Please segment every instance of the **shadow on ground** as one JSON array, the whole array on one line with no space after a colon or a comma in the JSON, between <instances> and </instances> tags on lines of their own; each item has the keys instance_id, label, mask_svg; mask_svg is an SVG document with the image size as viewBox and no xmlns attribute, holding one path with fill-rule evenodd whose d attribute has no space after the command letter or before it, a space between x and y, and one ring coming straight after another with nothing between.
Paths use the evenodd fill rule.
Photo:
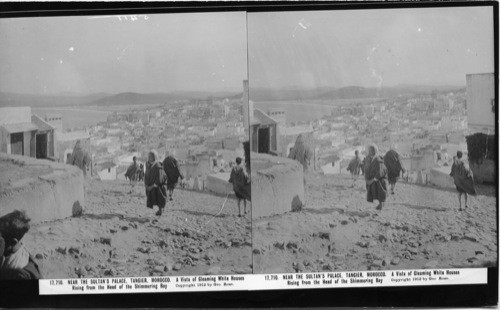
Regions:
<instances>
[{"instance_id":1,"label":"shadow on ground","mask_svg":"<svg viewBox=\"0 0 500 310\"><path fill-rule=\"evenodd\" d=\"M425 206L417 205L406 203L398 203L393 205L401 205L410 208L418 210L422 210L426 209L430 210L442 212L447 211L450 209L439 207L429 206Z\"/></svg>"}]
</instances>

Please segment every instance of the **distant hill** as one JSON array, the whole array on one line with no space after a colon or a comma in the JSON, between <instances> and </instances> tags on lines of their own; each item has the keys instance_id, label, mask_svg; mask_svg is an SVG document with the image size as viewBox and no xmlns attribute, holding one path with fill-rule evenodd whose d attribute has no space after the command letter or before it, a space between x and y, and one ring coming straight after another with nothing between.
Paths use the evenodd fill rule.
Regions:
<instances>
[{"instance_id":1,"label":"distant hill","mask_svg":"<svg viewBox=\"0 0 500 310\"><path fill-rule=\"evenodd\" d=\"M372 88L368 88L357 86L351 86L339 88L325 87L304 90L287 88L286 89L255 88L250 90L250 100L257 102L260 101L299 100L314 99L326 100L343 99L377 98L392 97L403 95L439 93L443 93L453 91L464 91L466 87L454 86L434 86L412 85L399 85L392 87Z\"/></svg>"},{"instance_id":2,"label":"distant hill","mask_svg":"<svg viewBox=\"0 0 500 310\"><path fill-rule=\"evenodd\" d=\"M237 98L241 98L242 93L234 92L196 92L192 91L180 92L145 94L129 92L116 94L99 93L99 94L84 95L76 93L63 93L56 95L45 95L23 94L4 92L0 92L0 107L16 107L20 106L43 107L86 105L98 106L121 105L154 104L160 104L176 100L205 99L209 98L220 99L227 98L232 99Z\"/></svg>"},{"instance_id":3,"label":"distant hill","mask_svg":"<svg viewBox=\"0 0 500 310\"><path fill-rule=\"evenodd\" d=\"M38 107L83 105L99 100L109 94L93 94L84 96L75 94L46 95L23 94L4 92L0 92L0 107L16 107L25 106Z\"/></svg>"}]
</instances>

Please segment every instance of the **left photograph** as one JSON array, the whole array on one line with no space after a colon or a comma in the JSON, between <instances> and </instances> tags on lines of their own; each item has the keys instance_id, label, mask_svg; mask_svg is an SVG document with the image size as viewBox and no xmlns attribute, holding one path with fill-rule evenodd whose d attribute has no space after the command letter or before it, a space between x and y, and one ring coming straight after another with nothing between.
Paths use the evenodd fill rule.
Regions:
<instances>
[{"instance_id":1,"label":"left photograph","mask_svg":"<svg viewBox=\"0 0 500 310\"><path fill-rule=\"evenodd\" d=\"M0 18L0 206L0 280L33 279L236 274L252 274L251 208L249 147L246 18L244 11L219 13L201 13L15 18Z\"/></svg>"}]
</instances>

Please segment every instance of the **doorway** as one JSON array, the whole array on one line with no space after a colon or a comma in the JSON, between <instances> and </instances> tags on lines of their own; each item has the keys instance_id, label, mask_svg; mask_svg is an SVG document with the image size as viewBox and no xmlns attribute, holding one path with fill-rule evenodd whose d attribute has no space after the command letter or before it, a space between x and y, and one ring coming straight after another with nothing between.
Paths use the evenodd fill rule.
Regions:
<instances>
[{"instance_id":1,"label":"doorway","mask_svg":"<svg viewBox=\"0 0 500 310\"><path fill-rule=\"evenodd\" d=\"M11 154L18 155L24 155L24 135L21 131L21 133L13 133L10 135L11 139Z\"/></svg>"},{"instance_id":2,"label":"doorway","mask_svg":"<svg viewBox=\"0 0 500 310\"><path fill-rule=\"evenodd\" d=\"M270 152L270 128L259 128L258 133L258 152L261 153L266 153L266 154Z\"/></svg>"},{"instance_id":3,"label":"doorway","mask_svg":"<svg viewBox=\"0 0 500 310\"><path fill-rule=\"evenodd\" d=\"M36 137L36 158L40 158L42 159L47 158L47 135L46 133L44 134L37 134Z\"/></svg>"}]
</instances>

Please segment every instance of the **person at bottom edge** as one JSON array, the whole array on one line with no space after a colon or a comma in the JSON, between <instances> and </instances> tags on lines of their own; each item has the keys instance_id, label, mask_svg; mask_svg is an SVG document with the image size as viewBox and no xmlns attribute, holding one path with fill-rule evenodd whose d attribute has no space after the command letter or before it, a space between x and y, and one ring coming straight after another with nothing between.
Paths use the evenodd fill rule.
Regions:
<instances>
[{"instance_id":1,"label":"person at bottom edge","mask_svg":"<svg viewBox=\"0 0 500 310\"><path fill-rule=\"evenodd\" d=\"M236 159L236 166L233 167L230 176L229 183L233 184L233 189L238 200L238 205L239 217L243 216L242 215L241 210L241 202L243 199L244 209L244 214L247 214L247 200L251 201L250 187L250 183L248 174L246 173L245 168L242 164L242 158L238 157Z\"/></svg>"},{"instance_id":2,"label":"person at bottom edge","mask_svg":"<svg viewBox=\"0 0 500 310\"><path fill-rule=\"evenodd\" d=\"M169 200L172 201L173 199L173 192L179 181L179 179L183 180L184 178L179 168L178 162L177 161L173 156L169 155L167 156L166 156L163 162L163 167L165 172L167 176L167 188L169 196Z\"/></svg>"},{"instance_id":3,"label":"person at bottom edge","mask_svg":"<svg viewBox=\"0 0 500 310\"><path fill-rule=\"evenodd\" d=\"M21 241L30 228L29 224L30 220L23 211L16 210L6 215L0 217L0 252L1 257L0 270L0 280L6 280L41 279L41 275L39 267Z\"/></svg>"},{"instance_id":4,"label":"person at bottom edge","mask_svg":"<svg viewBox=\"0 0 500 310\"><path fill-rule=\"evenodd\" d=\"M368 155L366 158L364 170L365 174L366 185L367 191L367 202L373 202L373 200L379 200L379 205L375 208L380 211L384 206L387 194L387 183L386 185L387 171L384 162L382 158L378 153L378 149L376 145L372 144L373 145L368 146Z\"/></svg>"},{"instance_id":5,"label":"person at bottom edge","mask_svg":"<svg viewBox=\"0 0 500 310\"><path fill-rule=\"evenodd\" d=\"M461 151L457 151L457 155L453 158L453 162L450 175L454 180L455 185L458 192L459 207L459 211L462 211L461 197L464 195L465 204L465 208L468 208L468 195L475 196L477 195L473 174L469 166L464 162L462 158L463 154Z\"/></svg>"},{"instance_id":6,"label":"person at bottom edge","mask_svg":"<svg viewBox=\"0 0 500 310\"><path fill-rule=\"evenodd\" d=\"M153 149L148 155L148 161L146 164L146 169L145 176L144 180L147 199L147 207L153 209L154 206L157 205L159 209L156 215L161 216L165 207L167 199L167 192L166 187L167 177L163 168L163 166L159 159L158 153Z\"/></svg>"}]
</instances>

